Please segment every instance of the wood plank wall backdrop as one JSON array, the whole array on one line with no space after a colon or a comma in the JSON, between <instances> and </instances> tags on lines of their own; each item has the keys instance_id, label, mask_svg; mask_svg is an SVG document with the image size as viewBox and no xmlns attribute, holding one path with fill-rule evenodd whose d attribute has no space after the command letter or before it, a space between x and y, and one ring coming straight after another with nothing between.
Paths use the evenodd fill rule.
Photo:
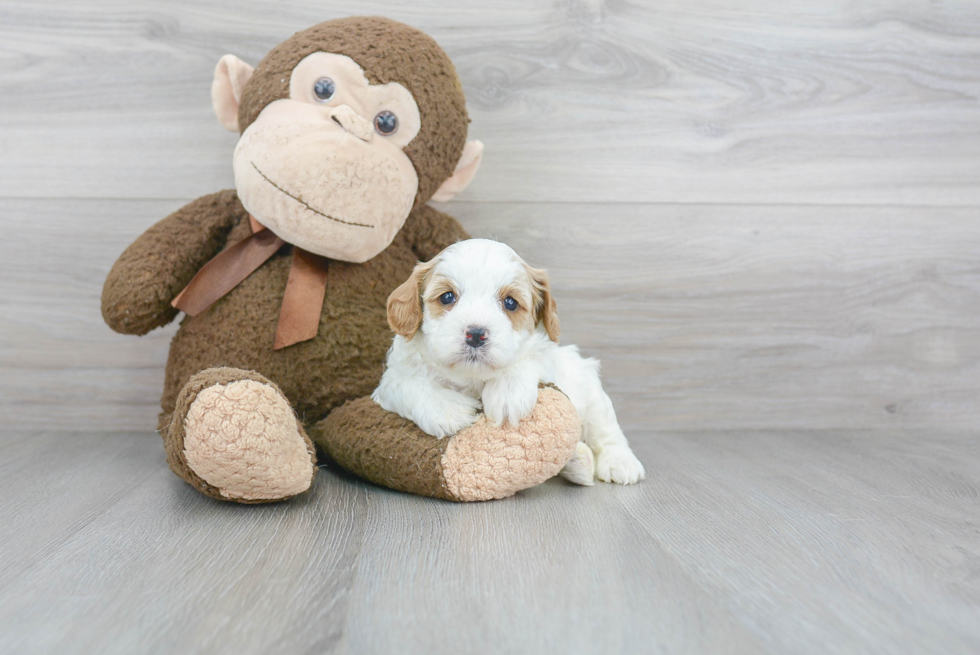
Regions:
<instances>
[{"instance_id":1,"label":"wood plank wall backdrop","mask_svg":"<svg viewBox=\"0 0 980 655\"><path fill-rule=\"evenodd\" d=\"M214 63L229 51L254 64L285 36L326 18L377 13L410 23L433 35L455 61L469 102L472 136L487 143L486 160L472 188L446 207L475 235L499 237L552 273L566 340L603 359L606 383L628 432L717 428L976 429L980 417L980 11L974 1L844 0L753 2L741 0L575 1L336 1L68 1L4 0L0 4L0 400L4 423L16 429L152 430L172 326L141 339L113 334L98 313L101 284L116 256L145 228L194 197L232 186L231 155L236 138L222 129L210 110L209 89Z\"/></svg>"}]
</instances>

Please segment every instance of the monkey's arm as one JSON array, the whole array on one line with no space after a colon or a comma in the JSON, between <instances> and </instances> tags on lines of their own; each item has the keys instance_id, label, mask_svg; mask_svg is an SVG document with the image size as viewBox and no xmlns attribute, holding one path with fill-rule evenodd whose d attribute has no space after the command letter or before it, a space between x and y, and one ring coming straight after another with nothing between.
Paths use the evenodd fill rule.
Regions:
<instances>
[{"instance_id":1,"label":"monkey's arm","mask_svg":"<svg viewBox=\"0 0 980 655\"><path fill-rule=\"evenodd\" d=\"M471 238L456 219L429 206L425 205L413 212L407 221L403 229L407 230L413 249L420 261L427 261L447 247L458 241Z\"/></svg>"},{"instance_id":2,"label":"monkey's arm","mask_svg":"<svg viewBox=\"0 0 980 655\"><path fill-rule=\"evenodd\" d=\"M346 470L383 486L402 491L460 502L486 500L505 497L534 486L558 474L575 453L582 436L582 426L575 407L562 392L550 385L540 389L534 410L516 426L495 426L482 414L474 424L449 437L438 439L425 433L410 421L383 409L368 397L350 401L332 411L328 417L309 427L309 435L315 444Z\"/></svg>"},{"instance_id":3,"label":"monkey's arm","mask_svg":"<svg viewBox=\"0 0 980 655\"><path fill-rule=\"evenodd\" d=\"M102 293L102 313L107 324L119 333L142 335L173 320L179 311L169 303L186 286L201 267L221 250L232 227L247 215L233 189L198 198L151 227L124 251L108 274Z\"/></svg>"}]
</instances>

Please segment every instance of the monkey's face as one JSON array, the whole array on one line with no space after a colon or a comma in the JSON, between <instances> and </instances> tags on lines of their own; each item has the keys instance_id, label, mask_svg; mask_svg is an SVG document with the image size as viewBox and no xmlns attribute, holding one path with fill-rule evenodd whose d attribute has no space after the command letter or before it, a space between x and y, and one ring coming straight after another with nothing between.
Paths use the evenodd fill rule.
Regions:
<instances>
[{"instance_id":1,"label":"monkey's face","mask_svg":"<svg viewBox=\"0 0 980 655\"><path fill-rule=\"evenodd\" d=\"M306 56L291 72L288 97L270 102L244 131L234 153L235 184L243 205L258 221L289 243L323 256L353 262L365 262L388 246L413 208L419 181L412 162L404 150L421 129L420 111L411 93L399 83L371 85L360 66L346 55L318 52Z\"/></svg>"},{"instance_id":2,"label":"monkey's face","mask_svg":"<svg viewBox=\"0 0 980 655\"><path fill-rule=\"evenodd\" d=\"M469 185L480 165L484 144L466 138L468 121L462 89L450 59L430 37L412 27L381 17L350 17L325 22L297 33L275 48L254 68L233 55L222 56L215 71L211 97L216 115L226 128L242 134L233 158L237 192L247 211L285 241L329 258L358 263L371 259L389 245L413 209L430 200L445 202Z\"/></svg>"}]
</instances>

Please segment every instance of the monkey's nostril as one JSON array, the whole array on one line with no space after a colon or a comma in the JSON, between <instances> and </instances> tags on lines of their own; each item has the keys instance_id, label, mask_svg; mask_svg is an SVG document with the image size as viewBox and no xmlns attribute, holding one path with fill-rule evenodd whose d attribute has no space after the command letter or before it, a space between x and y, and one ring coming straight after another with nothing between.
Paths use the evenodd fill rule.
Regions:
<instances>
[{"instance_id":1,"label":"monkey's nostril","mask_svg":"<svg viewBox=\"0 0 980 655\"><path fill-rule=\"evenodd\" d=\"M343 124L336 115L332 115L331 118L334 122L338 124L339 126L344 127Z\"/></svg>"}]
</instances>

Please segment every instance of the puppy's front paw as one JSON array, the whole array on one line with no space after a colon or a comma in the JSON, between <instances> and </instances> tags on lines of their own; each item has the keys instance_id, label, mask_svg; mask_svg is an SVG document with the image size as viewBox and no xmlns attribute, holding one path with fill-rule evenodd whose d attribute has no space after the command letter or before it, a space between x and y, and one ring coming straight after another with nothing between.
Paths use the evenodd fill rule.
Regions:
<instances>
[{"instance_id":1,"label":"puppy's front paw","mask_svg":"<svg viewBox=\"0 0 980 655\"><path fill-rule=\"evenodd\" d=\"M611 482L619 484L633 484L645 478L645 471L643 466L628 447L608 447L601 450L596 459L596 477L605 482Z\"/></svg>"},{"instance_id":2,"label":"puppy's front paw","mask_svg":"<svg viewBox=\"0 0 980 655\"><path fill-rule=\"evenodd\" d=\"M459 431L471 425L477 420L480 404L478 400L458 393L456 398L438 400L432 399L431 405L427 407L425 412L415 417L415 422L418 427L428 434L440 439L444 437L454 435Z\"/></svg>"},{"instance_id":3,"label":"puppy's front paw","mask_svg":"<svg viewBox=\"0 0 980 655\"><path fill-rule=\"evenodd\" d=\"M537 401L538 395L537 379L527 379L504 378L488 381L483 390L482 399L484 412L490 421L498 426L505 422L517 427L519 421L531 413Z\"/></svg>"}]
</instances>

